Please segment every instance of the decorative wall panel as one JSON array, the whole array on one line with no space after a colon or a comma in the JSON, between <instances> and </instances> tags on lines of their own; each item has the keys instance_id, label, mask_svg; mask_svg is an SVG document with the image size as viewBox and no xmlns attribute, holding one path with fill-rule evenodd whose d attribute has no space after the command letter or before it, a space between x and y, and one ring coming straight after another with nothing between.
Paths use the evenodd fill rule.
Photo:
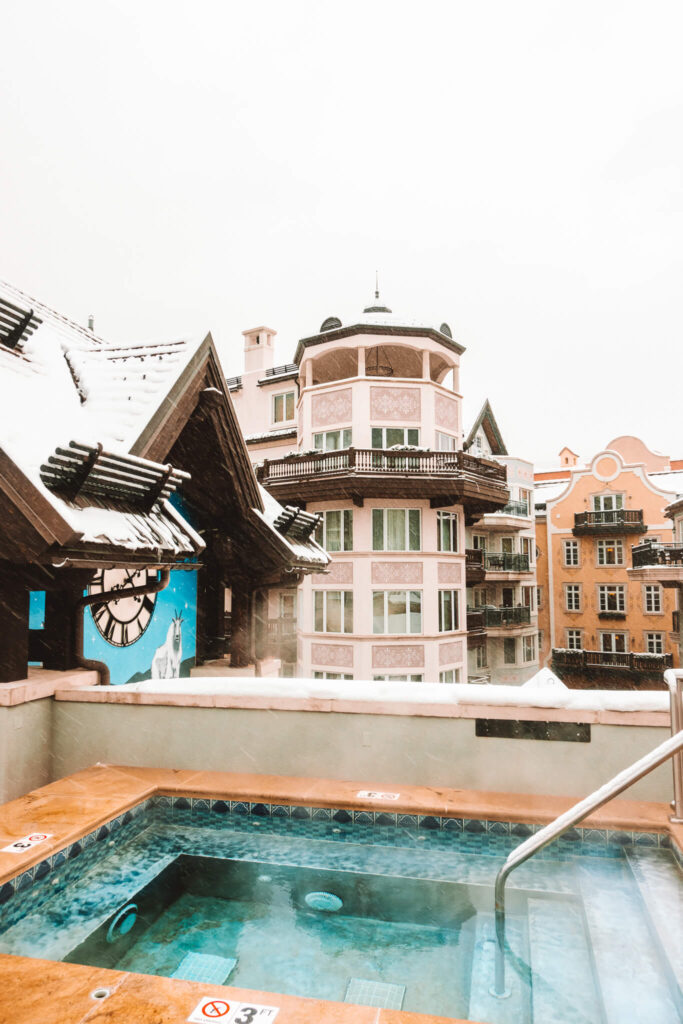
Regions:
<instances>
[{"instance_id":1,"label":"decorative wall panel","mask_svg":"<svg viewBox=\"0 0 683 1024\"><path fill-rule=\"evenodd\" d=\"M420 645L412 645L372 646L372 667L377 669L384 668L388 669L399 668L419 668L424 666L424 647Z\"/></svg>"},{"instance_id":2,"label":"decorative wall panel","mask_svg":"<svg viewBox=\"0 0 683 1024\"><path fill-rule=\"evenodd\" d=\"M442 427L454 433L458 432L458 405L457 400L449 398L442 394L437 393L435 397L435 422L437 427Z\"/></svg>"},{"instance_id":3,"label":"decorative wall panel","mask_svg":"<svg viewBox=\"0 0 683 1024\"><path fill-rule=\"evenodd\" d=\"M441 584L449 584L454 585L462 583L462 563L457 561L449 562L438 562L438 582Z\"/></svg>"},{"instance_id":4,"label":"decorative wall panel","mask_svg":"<svg viewBox=\"0 0 683 1024\"><path fill-rule=\"evenodd\" d=\"M349 561L343 562L336 561L333 555L329 568L329 572L324 575L320 574L316 574L316 582L323 584L347 584L353 582L353 563Z\"/></svg>"},{"instance_id":5,"label":"decorative wall panel","mask_svg":"<svg viewBox=\"0 0 683 1024\"><path fill-rule=\"evenodd\" d=\"M345 668L353 666L353 647L348 645L324 644L314 643L311 647L311 659L313 664L319 666L325 666Z\"/></svg>"},{"instance_id":6,"label":"decorative wall panel","mask_svg":"<svg viewBox=\"0 0 683 1024\"><path fill-rule=\"evenodd\" d=\"M372 386L370 390L372 420L380 420L386 422L410 422L420 420L421 414L420 390L415 388L380 387Z\"/></svg>"},{"instance_id":7,"label":"decorative wall panel","mask_svg":"<svg viewBox=\"0 0 683 1024\"><path fill-rule=\"evenodd\" d=\"M352 422L352 391L350 387L339 390L312 395L312 424L314 428L332 425L346 425Z\"/></svg>"},{"instance_id":8,"label":"decorative wall panel","mask_svg":"<svg viewBox=\"0 0 683 1024\"><path fill-rule=\"evenodd\" d=\"M463 644L461 640L456 642L441 644L439 647L439 664L442 665L461 662L463 659Z\"/></svg>"},{"instance_id":9,"label":"decorative wall panel","mask_svg":"<svg viewBox=\"0 0 683 1024\"><path fill-rule=\"evenodd\" d=\"M423 562L373 562L371 569L371 580L373 584L421 584L423 580Z\"/></svg>"}]
</instances>

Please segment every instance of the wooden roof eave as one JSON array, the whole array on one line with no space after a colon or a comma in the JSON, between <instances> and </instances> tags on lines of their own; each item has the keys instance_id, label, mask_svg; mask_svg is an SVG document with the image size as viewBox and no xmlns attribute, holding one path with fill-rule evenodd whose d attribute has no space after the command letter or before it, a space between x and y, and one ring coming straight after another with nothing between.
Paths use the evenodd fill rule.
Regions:
<instances>
[{"instance_id":1,"label":"wooden roof eave","mask_svg":"<svg viewBox=\"0 0 683 1024\"><path fill-rule=\"evenodd\" d=\"M24 473L4 450L0 447L0 488L30 527L43 539L46 548L52 545L72 545L82 537L82 533L73 527L60 513L55 505Z\"/></svg>"},{"instance_id":2,"label":"wooden roof eave","mask_svg":"<svg viewBox=\"0 0 683 1024\"><path fill-rule=\"evenodd\" d=\"M224 458L229 458L236 482L240 485L236 489L239 502L246 515L249 508L264 509L244 439L229 394L210 331L157 408L144 429L130 449L130 453L158 461L164 461L200 401L202 393L208 388L214 388L212 406L215 424L227 443L223 444Z\"/></svg>"}]
</instances>

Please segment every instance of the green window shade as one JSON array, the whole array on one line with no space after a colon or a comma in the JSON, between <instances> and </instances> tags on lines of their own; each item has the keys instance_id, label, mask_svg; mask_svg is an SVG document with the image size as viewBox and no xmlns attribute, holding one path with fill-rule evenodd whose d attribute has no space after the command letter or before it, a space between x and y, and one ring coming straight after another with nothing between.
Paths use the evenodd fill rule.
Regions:
<instances>
[{"instance_id":1,"label":"green window shade","mask_svg":"<svg viewBox=\"0 0 683 1024\"><path fill-rule=\"evenodd\" d=\"M422 629L421 618L421 593L417 591L412 591L409 596L410 604L410 633L420 633Z\"/></svg>"},{"instance_id":2,"label":"green window shade","mask_svg":"<svg viewBox=\"0 0 683 1024\"><path fill-rule=\"evenodd\" d=\"M373 592L373 633L378 634L384 632L384 592Z\"/></svg>"},{"instance_id":3,"label":"green window shade","mask_svg":"<svg viewBox=\"0 0 683 1024\"><path fill-rule=\"evenodd\" d=\"M401 509L388 509L386 512L386 522L387 542L386 549L392 551L400 551L405 550L405 510Z\"/></svg>"},{"instance_id":4,"label":"green window shade","mask_svg":"<svg viewBox=\"0 0 683 1024\"><path fill-rule=\"evenodd\" d=\"M377 551L384 550L384 518L382 509L372 509L372 516L373 550Z\"/></svg>"},{"instance_id":5,"label":"green window shade","mask_svg":"<svg viewBox=\"0 0 683 1024\"><path fill-rule=\"evenodd\" d=\"M317 632L324 632L324 593L320 591L316 591L314 594L314 630Z\"/></svg>"},{"instance_id":6,"label":"green window shade","mask_svg":"<svg viewBox=\"0 0 683 1024\"><path fill-rule=\"evenodd\" d=\"M420 513L420 509L412 509L408 511L409 521L409 550L418 552L421 548Z\"/></svg>"},{"instance_id":7,"label":"green window shade","mask_svg":"<svg viewBox=\"0 0 683 1024\"><path fill-rule=\"evenodd\" d=\"M353 633L353 592L348 591L344 593L344 602L343 606L344 618L344 625L343 632L348 633Z\"/></svg>"},{"instance_id":8,"label":"green window shade","mask_svg":"<svg viewBox=\"0 0 683 1024\"><path fill-rule=\"evenodd\" d=\"M339 511L330 511L326 513L326 546L328 551L333 552L337 552L341 550L341 523L342 513Z\"/></svg>"},{"instance_id":9,"label":"green window shade","mask_svg":"<svg viewBox=\"0 0 683 1024\"><path fill-rule=\"evenodd\" d=\"M410 429L410 427L407 431L407 443L415 446L419 445L419 429Z\"/></svg>"},{"instance_id":10,"label":"green window shade","mask_svg":"<svg viewBox=\"0 0 683 1024\"><path fill-rule=\"evenodd\" d=\"M344 533L343 537L344 541L343 546L344 550L349 551L353 550L353 515L351 510L345 510L343 513L343 527Z\"/></svg>"},{"instance_id":11,"label":"green window shade","mask_svg":"<svg viewBox=\"0 0 683 1024\"><path fill-rule=\"evenodd\" d=\"M401 591L395 592L390 591L387 595L387 607L388 633L406 633L406 593Z\"/></svg>"},{"instance_id":12,"label":"green window shade","mask_svg":"<svg viewBox=\"0 0 683 1024\"><path fill-rule=\"evenodd\" d=\"M382 433L382 428L372 428L371 435L371 448L383 448Z\"/></svg>"},{"instance_id":13,"label":"green window shade","mask_svg":"<svg viewBox=\"0 0 683 1024\"><path fill-rule=\"evenodd\" d=\"M342 596L340 591L327 591L327 604L326 627L326 632L342 632Z\"/></svg>"},{"instance_id":14,"label":"green window shade","mask_svg":"<svg viewBox=\"0 0 683 1024\"><path fill-rule=\"evenodd\" d=\"M286 418L291 420L294 416L294 393L290 392L285 396Z\"/></svg>"},{"instance_id":15,"label":"green window shade","mask_svg":"<svg viewBox=\"0 0 683 1024\"><path fill-rule=\"evenodd\" d=\"M343 440L342 447L346 448L352 445L352 432L349 428L342 431L343 436Z\"/></svg>"}]
</instances>

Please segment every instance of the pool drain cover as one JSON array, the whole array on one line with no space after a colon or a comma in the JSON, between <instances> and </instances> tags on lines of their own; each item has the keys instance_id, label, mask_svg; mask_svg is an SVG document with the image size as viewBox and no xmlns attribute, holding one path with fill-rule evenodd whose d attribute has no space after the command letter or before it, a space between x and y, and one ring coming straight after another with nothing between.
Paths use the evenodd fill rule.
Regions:
<instances>
[{"instance_id":1,"label":"pool drain cover","mask_svg":"<svg viewBox=\"0 0 683 1024\"><path fill-rule=\"evenodd\" d=\"M309 892L305 897L306 904L313 909L326 912L334 912L340 910L343 905L343 901L337 896L331 893L322 891Z\"/></svg>"}]
</instances>

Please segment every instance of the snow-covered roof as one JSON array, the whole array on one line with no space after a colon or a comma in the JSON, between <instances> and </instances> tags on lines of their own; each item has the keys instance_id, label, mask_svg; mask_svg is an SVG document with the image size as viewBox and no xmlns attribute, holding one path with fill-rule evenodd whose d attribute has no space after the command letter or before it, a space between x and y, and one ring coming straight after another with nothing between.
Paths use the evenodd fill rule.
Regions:
<instances>
[{"instance_id":1,"label":"snow-covered roof","mask_svg":"<svg viewBox=\"0 0 683 1024\"><path fill-rule=\"evenodd\" d=\"M652 483L659 489L673 492L677 495L683 495L683 470L672 470L670 471L652 472L647 475Z\"/></svg>"},{"instance_id":2,"label":"snow-covered roof","mask_svg":"<svg viewBox=\"0 0 683 1024\"><path fill-rule=\"evenodd\" d=\"M544 504L560 496L569 486L571 482L568 478L560 481L538 482L534 483L534 501L537 506Z\"/></svg>"},{"instance_id":3,"label":"snow-covered roof","mask_svg":"<svg viewBox=\"0 0 683 1024\"><path fill-rule=\"evenodd\" d=\"M284 508L263 486L258 484L264 507L263 513L255 509L257 514L287 547L291 552L297 564L304 563L308 566L320 566L321 570L329 564L330 558L323 548L311 537L307 540L300 540L284 535L277 529L276 522L283 514Z\"/></svg>"},{"instance_id":4,"label":"snow-covered roof","mask_svg":"<svg viewBox=\"0 0 683 1024\"><path fill-rule=\"evenodd\" d=\"M33 332L20 337L14 348L0 343L0 447L46 501L81 536L79 543L99 543L130 551L155 550L159 560L193 554L203 549L203 542L166 501L157 502L154 512L127 511L110 507L103 501L91 500L87 508L58 496L41 481L40 468L59 446L68 447L71 440L82 440L119 454L127 453L201 342L178 341L120 346L108 344L96 335L10 285L0 282L0 298L40 320Z\"/></svg>"}]
</instances>

